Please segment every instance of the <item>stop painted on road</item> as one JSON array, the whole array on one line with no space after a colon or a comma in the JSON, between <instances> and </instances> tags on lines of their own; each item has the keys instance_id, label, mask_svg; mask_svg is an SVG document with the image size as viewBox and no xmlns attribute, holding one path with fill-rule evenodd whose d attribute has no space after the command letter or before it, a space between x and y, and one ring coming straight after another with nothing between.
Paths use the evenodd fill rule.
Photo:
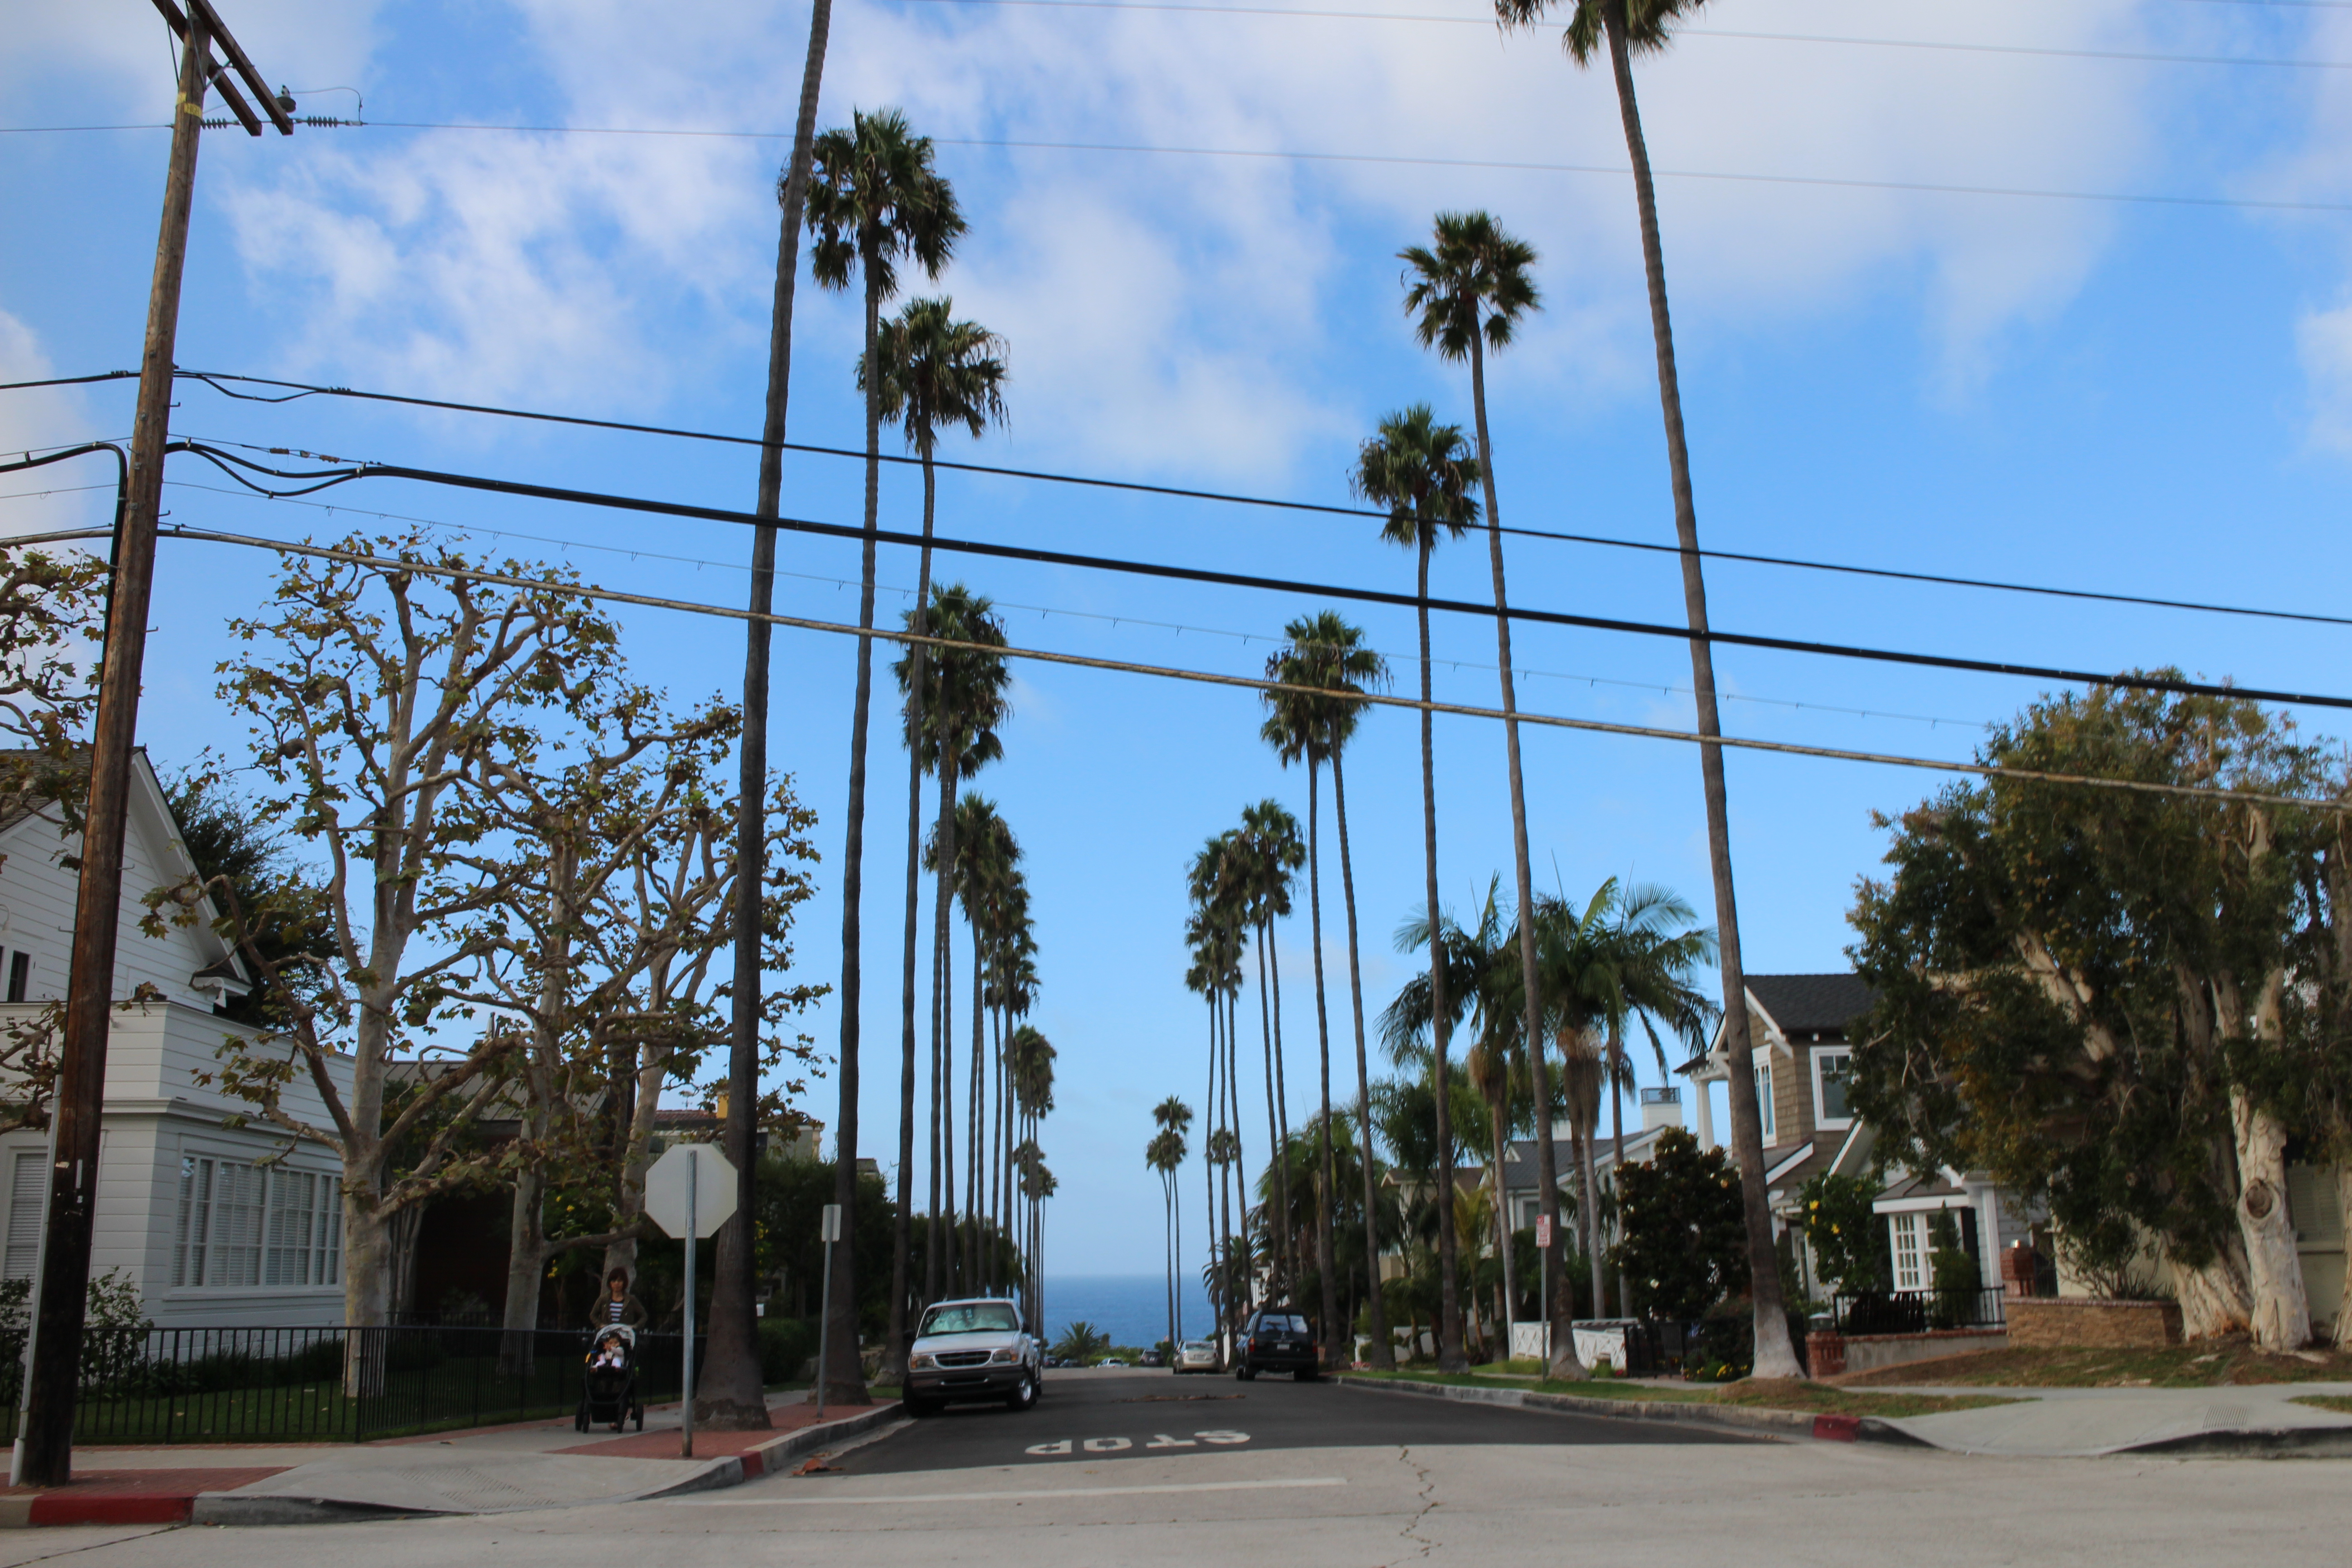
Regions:
<instances>
[{"instance_id":1,"label":"stop painted on road","mask_svg":"<svg viewBox=\"0 0 2352 1568\"><path fill-rule=\"evenodd\" d=\"M1068 1457L1075 1453L1101 1454L1126 1451L1139 1447L1136 1442L1125 1436L1094 1436L1079 1441L1067 1438L1031 1445L1024 1452L1033 1457ZM1190 1438L1181 1438L1166 1434L1157 1434L1139 1445L1143 1451L1166 1451L1197 1447L1203 1444L1223 1447L1249 1443L1250 1434L1226 1429L1196 1431Z\"/></svg>"}]
</instances>

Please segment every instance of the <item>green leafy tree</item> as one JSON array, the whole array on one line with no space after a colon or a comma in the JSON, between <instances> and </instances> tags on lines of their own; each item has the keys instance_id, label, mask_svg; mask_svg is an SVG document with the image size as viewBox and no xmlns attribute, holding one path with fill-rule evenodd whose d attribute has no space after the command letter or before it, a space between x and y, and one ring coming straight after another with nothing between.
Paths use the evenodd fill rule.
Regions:
<instances>
[{"instance_id":1,"label":"green leafy tree","mask_svg":"<svg viewBox=\"0 0 2352 1568\"><path fill-rule=\"evenodd\" d=\"M1748 1290L1750 1280L1739 1180L1721 1149L1702 1150L1688 1131L1670 1128L1660 1134L1650 1161L1625 1166L1616 1173L1620 1240L1612 1250L1612 1262L1631 1281L1637 1302L1649 1314L1688 1321L1699 1319L1717 1303Z\"/></svg>"},{"instance_id":2,"label":"green leafy tree","mask_svg":"<svg viewBox=\"0 0 2352 1568\"><path fill-rule=\"evenodd\" d=\"M1389 510L1381 537L1414 552L1421 683L1420 736L1423 793L1425 908L1432 927L1439 921L1436 798L1433 757L1433 667L1429 611L1429 569L1432 553L1442 537L1458 538L1477 521L1478 505L1469 491L1483 471L1477 458L1465 447L1459 426L1438 425L1428 405L1416 405L1382 420L1376 435L1360 447L1350 484L1356 494ZM1457 1244L1450 1205L1439 1206L1438 1363L1448 1373L1466 1372L1458 1291ZM1439 1178L1449 1192L1453 1185L1448 1046L1453 1016L1444 997L1444 964L1433 950L1430 973L1433 994L1433 1064L1437 1087Z\"/></svg>"},{"instance_id":3,"label":"green leafy tree","mask_svg":"<svg viewBox=\"0 0 2352 1568\"><path fill-rule=\"evenodd\" d=\"M1952 788L1894 822L1886 879L1863 883L1853 915L1857 968L1879 996L1856 1035L1854 1109L1880 1131L1880 1153L1915 1169L1981 1168L2025 1203L2047 1205L2062 1257L2080 1274L2120 1286L2148 1252L2168 1263L2192 1334L2249 1331L2265 1350L2297 1350L2309 1333L2308 1305L2284 1190L2290 1139L2341 1149L2336 1110L2345 1092L2343 926L2330 889L2344 829L2336 811L2280 803L2340 789L2323 755L2296 740L2288 723L2243 700L2100 688L2039 702L1979 747L1983 762L2021 770L2131 780L2156 790L2094 789L2012 776ZM2238 789L2265 799L2161 791Z\"/></svg>"},{"instance_id":4,"label":"green leafy tree","mask_svg":"<svg viewBox=\"0 0 2352 1568\"><path fill-rule=\"evenodd\" d=\"M1799 1191L1799 1203L1803 1232L1821 1277L1838 1289L1850 1293L1884 1288L1889 1277L1884 1224L1872 1209L1880 1184L1867 1178L1822 1172L1808 1180Z\"/></svg>"}]
</instances>

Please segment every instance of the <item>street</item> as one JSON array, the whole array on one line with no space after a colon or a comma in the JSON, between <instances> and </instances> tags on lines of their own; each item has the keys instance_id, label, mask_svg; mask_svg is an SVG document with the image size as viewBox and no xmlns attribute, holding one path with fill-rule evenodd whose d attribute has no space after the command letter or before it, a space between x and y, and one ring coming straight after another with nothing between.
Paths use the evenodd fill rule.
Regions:
<instances>
[{"instance_id":1,"label":"street","mask_svg":"<svg viewBox=\"0 0 2352 1568\"><path fill-rule=\"evenodd\" d=\"M503 1568L650 1560L670 1568L743 1563L1077 1568L1263 1562L1368 1568L1401 1563L1484 1563L1532 1551L1623 1561L1785 1563L1811 1568L1979 1568L2005 1563L2127 1562L2139 1568L2260 1561L2268 1568L2342 1563L2352 1510L2340 1461L2005 1460L1868 1445L1759 1442L1264 1380L1249 1384L1140 1373L1050 1374L1046 1397L1025 1415L982 1408L893 1426L838 1456L831 1470L657 1502L399 1522L267 1529L29 1530L0 1536L0 1568L69 1556L78 1568L312 1568L323 1553L358 1568L476 1568L493 1552Z\"/></svg>"}]
</instances>

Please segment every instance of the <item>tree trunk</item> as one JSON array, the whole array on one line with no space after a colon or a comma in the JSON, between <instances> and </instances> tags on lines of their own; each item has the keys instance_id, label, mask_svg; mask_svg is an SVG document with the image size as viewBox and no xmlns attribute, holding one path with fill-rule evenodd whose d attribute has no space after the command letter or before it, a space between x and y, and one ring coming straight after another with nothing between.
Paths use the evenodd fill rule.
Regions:
<instances>
[{"instance_id":1,"label":"tree trunk","mask_svg":"<svg viewBox=\"0 0 2352 1568\"><path fill-rule=\"evenodd\" d=\"M1511 1226L1505 1165L1507 1153L1507 1066L1505 1062L1503 1090L1490 1108L1492 1123L1492 1171L1496 1237L1502 1279L1502 1359L1509 1359L1514 1352L1512 1324L1516 1314L1513 1245L1515 1233Z\"/></svg>"},{"instance_id":2,"label":"tree trunk","mask_svg":"<svg viewBox=\"0 0 2352 1568\"><path fill-rule=\"evenodd\" d=\"M935 836L934 952L933 971L930 1206L926 1240L926 1302L940 1300L942 1289L952 1289L944 1279L947 1258L941 1189L952 1153L947 1130L949 1074L951 1058L952 977L951 912L954 906L959 825L956 813L960 765L952 722L940 727L939 826ZM946 1194L950 1210L952 1206L952 1189Z\"/></svg>"},{"instance_id":3,"label":"tree trunk","mask_svg":"<svg viewBox=\"0 0 2352 1568\"><path fill-rule=\"evenodd\" d=\"M662 1088L672 1055L668 1047L641 1052L635 1071L635 1090L619 1172L614 1228L623 1231L643 1215L646 1175L652 1160L650 1144ZM616 1267L626 1269L634 1279L637 1271L637 1237L626 1235L606 1244L599 1278Z\"/></svg>"},{"instance_id":4,"label":"tree trunk","mask_svg":"<svg viewBox=\"0 0 2352 1568\"><path fill-rule=\"evenodd\" d=\"M926 712L929 649L919 642L909 648L910 670L907 732L908 795L902 975L902 1032L897 1209L894 1217L891 1296L879 1380L885 1385L904 1386L917 1088L917 1024L921 792L923 781L921 721ZM919 636L929 633L928 607L935 519L936 473L928 436L923 444L923 545L920 553L913 628Z\"/></svg>"},{"instance_id":5,"label":"tree trunk","mask_svg":"<svg viewBox=\"0 0 2352 1568\"><path fill-rule=\"evenodd\" d=\"M1276 1101L1275 1066L1272 1033L1272 1005L1267 986L1266 951L1270 943L1271 918L1260 921L1258 947L1263 1055L1273 1190L1265 1201L1270 1214L1280 1218L1267 1226L1276 1300L1288 1301L1286 1238L1289 1229L1286 1149Z\"/></svg>"},{"instance_id":6,"label":"tree trunk","mask_svg":"<svg viewBox=\"0 0 2352 1568\"><path fill-rule=\"evenodd\" d=\"M1316 1216L1316 1243L1322 1310L1323 1340L1326 1364L1336 1369L1352 1357L1343 1357L1340 1346L1349 1343L1349 1325L1341 1319L1334 1252L1333 1215L1337 1201L1335 1156L1333 1148L1328 1009L1321 936L1319 890L1319 796L1318 760L1310 753L1308 760L1309 797L1308 838L1310 921L1318 1032L1320 1115L1318 1135L1321 1178Z\"/></svg>"},{"instance_id":7,"label":"tree trunk","mask_svg":"<svg viewBox=\"0 0 2352 1568\"><path fill-rule=\"evenodd\" d=\"M1282 1016L1278 951L1274 945L1273 926L1269 919L1265 940L1272 982L1274 1076L1280 1134L1276 1143L1281 1160L1277 1167L1283 1215L1283 1243L1288 1258L1285 1266L1286 1297L1296 1290L1299 1269L1298 1239L1292 1217L1286 1090L1286 1074L1282 1035Z\"/></svg>"},{"instance_id":8,"label":"tree trunk","mask_svg":"<svg viewBox=\"0 0 2352 1568\"><path fill-rule=\"evenodd\" d=\"M971 1036L967 1069L965 1184L964 1188L964 1289L976 1291L980 1284L977 1215L977 1183L981 1137L982 1063L985 1047L983 1028L984 963L982 950L984 931L968 909L973 948L971 1001Z\"/></svg>"},{"instance_id":9,"label":"tree trunk","mask_svg":"<svg viewBox=\"0 0 2352 1568\"><path fill-rule=\"evenodd\" d=\"M1222 1327L1224 1320L1224 1273L1221 1261L1221 1241L1217 1223L1216 1197L1218 1175L1215 1132L1218 1123L1218 1083L1220 1062L1218 1041L1218 1008L1213 978L1203 994L1209 1011L1209 1071L1203 1106L1203 1161L1204 1192L1203 1223L1209 1230L1209 1266L1207 1287L1222 1365L1223 1352Z\"/></svg>"},{"instance_id":10,"label":"tree trunk","mask_svg":"<svg viewBox=\"0 0 2352 1568\"><path fill-rule=\"evenodd\" d=\"M1625 1075L1621 1025L1612 1024L1610 1038L1611 1062L1610 1089L1613 1142L1612 1186L1621 1182L1625 1160L1622 1092ZM1618 1277L1619 1316L1628 1320L1633 1318L1631 1286L1621 1268Z\"/></svg>"},{"instance_id":11,"label":"tree trunk","mask_svg":"<svg viewBox=\"0 0 2352 1568\"><path fill-rule=\"evenodd\" d=\"M761 908L764 885L768 707L773 576L782 447L787 435L793 315L799 246L823 67L829 31L830 0L814 0L793 143L782 197L762 448L759 474L746 652L742 732L739 753L740 816L736 842L737 902L734 913L728 1150L738 1164L740 1220L726 1227L716 1260L714 1314L706 1383L719 1397L703 1420L716 1429L759 1429L768 1426L756 1341L750 1215L755 1205L754 1145L762 957ZM856 1083L854 1016L845 1022L842 1092L854 1098ZM852 794L862 797L863 690L860 687L857 754L852 761ZM869 502L866 598L871 599L872 516ZM854 1100L843 1120L854 1143ZM847 921L855 921L855 866ZM844 998L854 1009L856 989L846 985ZM854 945L845 960L854 969ZM861 640L861 660L871 652Z\"/></svg>"},{"instance_id":12,"label":"tree trunk","mask_svg":"<svg viewBox=\"0 0 2352 1568\"><path fill-rule=\"evenodd\" d=\"M353 1192L347 1178L343 1196L343 1252L346 1323L355 1328L379 1329L388 1321L389 1250L388 1215L379 1208L373 1192ZM345 1397L356 1398L379 1392L382 1358L370 1356L368 1341L383 1336L354 1332L347 1337L344 1378Z\"/></svg>"},{"instance_id":13,"label":"tree trunk","mask_svg":"<svg viewBox=\"0 0 2352 1568\"><path fill-rule=\"evenodd\" d=\"M1358 1083L1366 1256L1369 1363L1375 1370L1392 1370L1395 1363L1384 1307L1381 1283L1373 1136L1360 970L1358 925L1345 804L1343 763L1336 751L1331 757L1335 798L1335 819L1339 837Z\"/></svg>"},{"instance_id":14,"label":"tree trunk","mask_svg":"<svg viewBox=\"0 0 2352 1568\"><path fill-rule=\"evenodd\" d=\"M1444 947L1438 899L1437 830L1433 767L1433 676L1428 601L1428 579L1432 541L1424 520L1417 551L1417 613L1421 680L1420 742L1423 799L1425 901L1430 955L1433 1058L1439 1194L1437 1207L1439 1284L1437 1359L1441 1372L1465 1372L1469 1363L1464 1352L1458 1287L1458 1250L1453 1206L1454 1185L1448 1061L1450 1026L1444 975Z\"/></svg>"},{"instance_id":15,"label":"tree trunk","mask_svg":"<svg viewBox=\"0 0 2352 1568\"><path fill-rule=\"evenodd\" d=\"M1688 451L1680 399L1653 176L1640 122L1627 38L1625 0L1606 0L1604 17L1615 84L1635 185L1689 630L1696 717L1725 1008L1724 1037L1730 1058L1729 1114L1741 1184L1751 1276L1755 1355L1754 1377L1801 1378L1805 1375L1790 1340L1765 1183L1760 1119L1749 1060L1750 1047L1728 828L1727 786Z\"/></svg>"},{"instance_id":16,"label":"tree trunk","mask_svg":"<svg viewBox=\"0 0 2352 1568\"><path fill-rule=\"evenodd\" d=\"M2311 1339L2311 1321L2294 1227L2286 1205L2286 1128L2273 1114L2254 1105L2242 1089L2231 1090L2230 1108L2241 1188L2235 1208L2248 1264L2248 1280L2252 1307L2252 1331L2257 1348L2277 1355L2299 1350Z\"/></svg>"},{"instance_id":17,"label":"tree trunk","mask_svg":"<svg viewBox=\"0 0 2352 1568\"><path fill-rule=\"evenodd\" d=\"M2252 1312L2244 1262L2239 1245L2234 1240L2221 1247L2214 1258L2200 1268L2177 1267L2175 1273L2185 1338L2191 1341L2208 1340L2250 1331Z\"/></svg>"},{"instance_id":18,"label":"tree trunk","mask_svg":"<svg viewBox=\"0 0 2352 1568\"><path fill-rule=\"evenodd\" d=\"M512 1173L509 1246L499 1369L501 1375L528 1375L532 1367L541 1289L546 1265L545 1239L543 1228L544 1177L536 1163L520 1165Z\"/></svg>"},{"instance_id":19,"label":"tree trunk","mask_svg":"<svg viewBox=\"0 0 2352 1568\"><path fill-rule=\"evenodd\" d=\"M2352 1351L2352 1288L2347 1288L2339 1302L2333 1322L2333 1342L2338 1350ZM2340 1229L2346 1216L2352 1216L2352 1162L2337 1166L2335 1175ZM2352 1256L2352 1247L2347 1247L2347 1256ZM2352 1287L2352 1279L2347 1279L2347 1287Z\"/></svg>"}]
</instances>

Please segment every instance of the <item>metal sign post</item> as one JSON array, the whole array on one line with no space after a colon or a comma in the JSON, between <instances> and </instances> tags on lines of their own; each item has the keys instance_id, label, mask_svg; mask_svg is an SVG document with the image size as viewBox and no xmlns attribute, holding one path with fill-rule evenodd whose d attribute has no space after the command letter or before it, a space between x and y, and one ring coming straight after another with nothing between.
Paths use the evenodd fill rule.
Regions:
<instances>
[{"instance_id":1,"label":"metal sign post","mask_svg":"<svg viewBox=\"0 0 2352 1568\"><path fill-rule=\"evenodd\" d=\"M698 1247L698 1230L697 1225L698 1152L688 1145L687 1154L686 1206L681 1402L682 1422L681 1458L693 1458L694 1360L697 1296L696 1265Z\"/></svg>"},{"instance_id":2,"label":"metal sign post","mask_svg":"<svg viewBox=\"0 0 2352 1568\"><path fill-rule=\"evenodd\" d=\"M665 1232L685 1243L685 1299L682 1310L682 1457L693 1458L694 1343L697 1314L697 1243L715 1232L735 1213L738 1206L736 1168L719 1151L690 1142L672 1146L646 1172L644 1213Z\"/></svg>"},{"instance_id":3,"label":"metal sign post","mask_svg":"<svg viewBox=\"0 0 2352 1568\"><path fill-rule=\"evenodd\" d=\"M829 1305L834 1245L841 1236L842 1206L837 1204L828 1204L823 1206L820 1239L823 1247L822 1286L821 1301ZM815 1388L816 1417L820 1422L824 1419L828 1369L830 1310L820 1312L820 1342L816 1368Z\"/></svg>"}]
</instances>

